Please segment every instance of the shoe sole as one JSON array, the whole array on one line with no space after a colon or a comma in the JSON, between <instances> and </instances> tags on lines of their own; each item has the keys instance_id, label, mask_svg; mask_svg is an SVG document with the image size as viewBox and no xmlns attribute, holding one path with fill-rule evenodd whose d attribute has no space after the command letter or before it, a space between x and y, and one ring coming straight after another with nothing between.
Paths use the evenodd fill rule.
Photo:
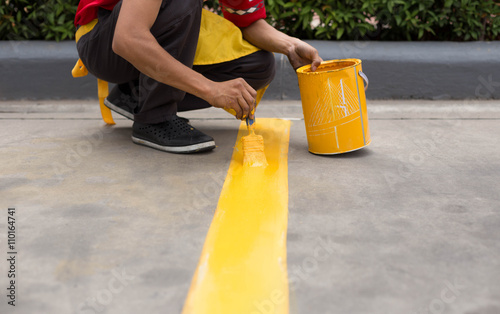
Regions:
<instances>
[{"instance_id":1,"label":"shoe sole","mask_svg":"<svg viewBox=\"0 0 500 314\"><path fill-rule=\"evenodd\" d=\"M163 146L143 139L132 136L132 141L137 144L153 148L159 150L172 153L180 153L178 154L187 153L194 153L212 150L216 147L214 141L212 141L196 144L185 146Z\"/></svg>"},{"instance_id":2,"label":"shoe sole","mask_svg":"<svg viewBox=\"0 0 500 314\"><path fill-rule=\"evenodd\" d=\"M133 121L134 119L134 115L131 113L109 102L107 98L105 98L104 103L106 107L107 107L111 110Z\"/></svg>"}]
</instances>

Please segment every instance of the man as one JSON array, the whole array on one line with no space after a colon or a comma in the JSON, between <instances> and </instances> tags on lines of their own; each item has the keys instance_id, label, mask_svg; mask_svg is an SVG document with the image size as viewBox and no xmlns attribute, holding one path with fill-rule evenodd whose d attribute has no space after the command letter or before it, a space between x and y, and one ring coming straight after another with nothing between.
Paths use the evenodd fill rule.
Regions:
<instances>
[{"instance_id":1,"label":"man","mask_svg":"<svg viewBox=\"0 0 500 314\"><path fill-rule=\"evenodd\" d=\"M134 119L132 139L136 143L173 153L189 153L214 149L215 145L213 138L195 129L184 119L177 116L177 112L204 108L212 106L232 111L238 119L252 118L257 90L266 87L274 77L274 52L285 53L294 69L310 63L314 71L322 61L316 49L301 40L286 35L276 30L264 20L266 14L263 0L219 0L226 18L242 30L230 38L225 37L234 26L214 21L200 34L203 0L80 0L74 24L79 28L87 29L79 39L77 47L81 59L91 74L101 79L117 84L106 100L106 105L112 109ZM211 35L209 46L224 47L227 41L231 41L230 49L221 48L211 53L196 50L207 33ZM194 66L195 56L202 55L205 60L213 58L213 62L202 62ZM229 49L235 57L218 60L217 55L227 53ZM215 15L204 14L203 19L216 19ZM213 35L220 36L215 41ZM249 51L239 56L245 49Z\"/></svg>"}]
</instances>

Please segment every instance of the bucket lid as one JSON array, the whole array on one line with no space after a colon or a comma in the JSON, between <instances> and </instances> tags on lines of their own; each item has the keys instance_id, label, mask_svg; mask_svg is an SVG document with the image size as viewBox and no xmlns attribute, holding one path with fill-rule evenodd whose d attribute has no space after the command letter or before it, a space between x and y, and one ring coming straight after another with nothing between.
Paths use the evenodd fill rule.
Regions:
<instances>
[{"instance_id":1,"label":"bucket lid","mask_svg":"<svg viewBox=\"0 0 500 314\"><path fill-rule=\"evenodd\" d=\"M297 74L311 75L311 74L315 75L332 72L341 71L359 65L362 61L359 59L339 59L333 60L323 61L318 67L316 71L311 71L311 65L306 65L301 67L296 70Z\"/></svg>"}]
</instances>

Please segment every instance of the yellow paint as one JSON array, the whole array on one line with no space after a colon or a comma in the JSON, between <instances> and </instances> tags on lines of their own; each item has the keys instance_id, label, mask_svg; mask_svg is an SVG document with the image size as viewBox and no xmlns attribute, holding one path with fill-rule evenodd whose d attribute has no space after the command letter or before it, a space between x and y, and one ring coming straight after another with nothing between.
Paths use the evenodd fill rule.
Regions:
<instances>
[{"instance_id":1,"label":"yellow paint","mask_svg":"<svg viewBox=\"0 0 500 314\"><path fill-rule=\"evenodd\" d=\"M362 69L360 59L342 59L323 62L314 73L309 66L300 67L297 71L308 142L310 152L317 154L335 154L347 152L359 149L370 144L371 140L369 130L364 83L359 73Z\"/></svg>"},{"instance_id":2,"label":"yellow paint","mask_svg":"<svg viewBox=\"0 0 500 314\"><path fill-rule=\"evenodd\" d=\"M216 212L209 230L182 314L259 314L264 313L289 314L289 297L286 262L286 240L288 205L288 176L287 162L290 122L277 119L259 119L254 132L266 139L265 155L269 164L267 167L243 167L243 159L241 137L247 134L246 125L242 123L227 176L220 197Z\"/></svg>"}]
</instances>

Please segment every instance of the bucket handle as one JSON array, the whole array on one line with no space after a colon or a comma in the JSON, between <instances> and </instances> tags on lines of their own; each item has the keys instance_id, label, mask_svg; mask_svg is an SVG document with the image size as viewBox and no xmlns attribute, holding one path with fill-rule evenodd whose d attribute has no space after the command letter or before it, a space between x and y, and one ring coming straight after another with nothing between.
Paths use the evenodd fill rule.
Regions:
<instances>
[{"instance_id":1,"label":"bucket handle","mask_svg":"<svg viewBox=\"0 0 500 314\"><path fill-rule=\"evenodd\" d=\"M369 80L367 76L362 71L358 71L358 73L363 79L365 83L366 84L364 90L365 88L365 92L368 88L369 84Z\"/></svg>"}]
</instances>

